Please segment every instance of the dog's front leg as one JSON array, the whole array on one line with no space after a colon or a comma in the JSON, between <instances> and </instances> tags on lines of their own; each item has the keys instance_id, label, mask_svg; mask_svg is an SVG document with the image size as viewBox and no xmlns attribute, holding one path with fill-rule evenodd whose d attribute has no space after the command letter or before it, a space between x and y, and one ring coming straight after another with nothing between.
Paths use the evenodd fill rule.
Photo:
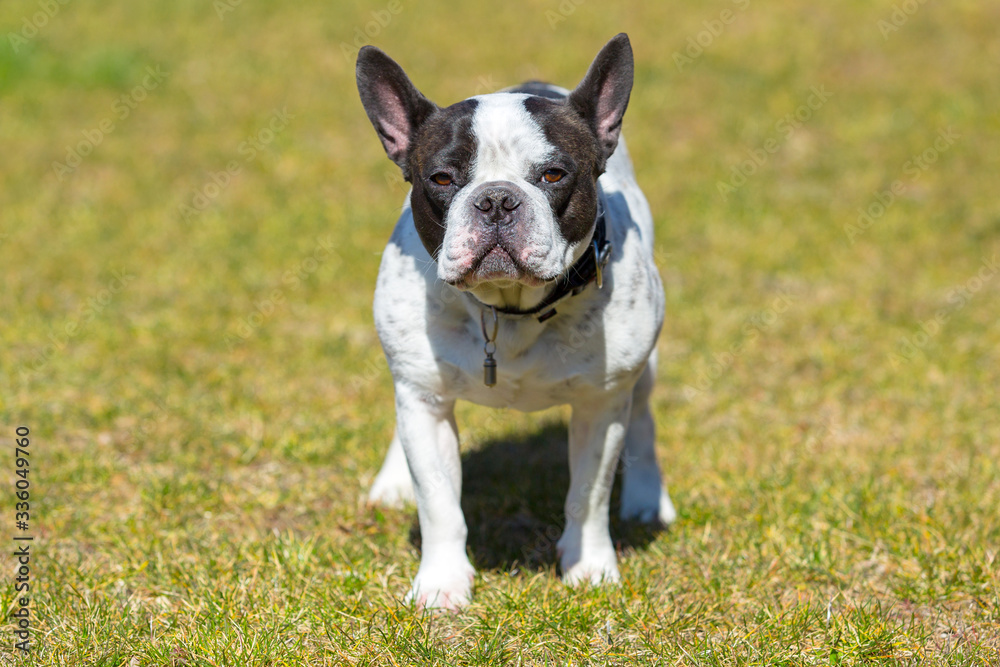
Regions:
<instances>
[{"instance_id":1,"label":"dog's front leg","mask_svg":"<svg viewBox=\"0 0 1000 667\"><path fill-rule=\"evenodd\" d=\"M474 570L466 555L467 528L460 505L461 487L461 468L457 430L454 417L454 401L445 401L423 394L401 382L396 382L397 433L404 450L413 481L421 533L422 551L420 566L407 599L421 607L454 609L468 603L471 593Z\"/></svg>"},{"instance_id":2,"label":"dog's front leg","mask_svg":"<svg viewBox=\"0 0 1000 667\"><path fill-rule=\"evenodd\" d=\"M569 430L570 489L566 501L566 526L558 545L564 581L570 584L584 582L619 581L615 550L609 533L609 505L616 467L623 444L631 405L631 391L623 391L601 401L574 405Z\"/></svg>"}]
</instances>

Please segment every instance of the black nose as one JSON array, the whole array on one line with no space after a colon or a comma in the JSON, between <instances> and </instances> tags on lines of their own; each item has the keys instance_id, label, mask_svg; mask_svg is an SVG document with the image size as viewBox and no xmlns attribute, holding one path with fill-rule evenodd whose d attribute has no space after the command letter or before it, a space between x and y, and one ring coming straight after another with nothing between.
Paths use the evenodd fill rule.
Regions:
<instances>
[{"instance_id":1,"label":"black nose","mask_svg":"<svg viewBox=\"0 0 1000 667\"><path fill-rule=\"evenodd\" d=\"M486 213L501 208L507 212L512 212L520 206L521 200L517 193L507 187L499 186L486 187L480 192L474 201L474 206L481 212Z\"/></svg>"}]
</instances>

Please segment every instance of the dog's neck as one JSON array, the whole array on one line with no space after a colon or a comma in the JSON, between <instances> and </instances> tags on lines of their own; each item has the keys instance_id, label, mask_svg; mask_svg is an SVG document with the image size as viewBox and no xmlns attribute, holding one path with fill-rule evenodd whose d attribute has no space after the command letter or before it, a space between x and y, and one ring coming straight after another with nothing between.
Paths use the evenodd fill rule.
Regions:
<instances>
[{"instance_id":1,"label":"dog's neck","mask_svg":"<svg viewBox=\"0 0 1000 667\"><path fill-rule=\"evenodd\" d=\"M543 300L552 285L529 286L511 281L498 282L484 283L468 290L482 305L493 306L502 309L526 310L532 308Z\"/></svg>"}]
</instances>

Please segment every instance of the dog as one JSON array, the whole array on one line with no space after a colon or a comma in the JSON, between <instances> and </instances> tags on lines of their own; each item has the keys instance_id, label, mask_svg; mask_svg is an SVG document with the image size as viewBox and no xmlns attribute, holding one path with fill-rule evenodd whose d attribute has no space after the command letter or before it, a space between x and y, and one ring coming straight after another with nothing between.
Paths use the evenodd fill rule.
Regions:
<instances>
[{"instance_id":1,"label":"dog","mask_svg":"<svg viewBox=\"0 0 1000 667\"><path fill-rule=\"evenodd\" d=\"M439 107L417 90L399 65L379 49L367 45L359 51L356 73L361 102L386 152L412 186L381 261L374 299L374 321L395 385L396 430L384 462L368 495L371 502L393 505L416 501L422 542L422 558L407 599L419 607L457 609L470 600L475 571L466 554L467 528L460 505L462 474L454 406L458 398L486 406L535 411L569 403L572 409L569 431L570 486L565 504L566 524L558 545L564 582L617 582L620 576L609 528L609 504L618 461L623 460L622 518L670 524L676 515L656 461L654 426L649 400L655 377L656 343L664 317L664 295L653 252L653 221L620 133L633 82L633 54L624 32L605 44L574 91L536 82Z\"/></svg>"}]
</instances>

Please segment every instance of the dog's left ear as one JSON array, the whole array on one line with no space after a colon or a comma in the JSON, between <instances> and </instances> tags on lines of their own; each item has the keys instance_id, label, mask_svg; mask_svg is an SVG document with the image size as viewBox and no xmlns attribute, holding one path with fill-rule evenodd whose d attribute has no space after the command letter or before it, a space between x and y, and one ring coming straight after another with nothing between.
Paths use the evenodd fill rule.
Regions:
<instances>
[{"instance_id":1,"label":"dog's left ear","mask_svg":"<svg viewBox=\"0 0 1000 667\"><path fill-rule=\"evenodd\" d=\"M356 69L357 84L362 103L390 159L402 169L404 178L410 180L408 161L413 139L419 127L438 107L430 101L414 86L401 67L387 55L377 48L369 45L361 48L358 57Z\"/></svg>"},{"instance_id":2,"label":"dog's left ear","mask_svg":"<svg viewBox=\"0 0 1000 667\"><path fill-rule=\"evenodd\" d=\"M624 33L620 33L609 41L597 55L583 80L570 95L568 102L584 119L595 133L601 152L599 171L603 172L605 163L617 146L624 114L627 107L633 82L634 67L632 50L628 36Z\"/></svg>"}]
</instances>

